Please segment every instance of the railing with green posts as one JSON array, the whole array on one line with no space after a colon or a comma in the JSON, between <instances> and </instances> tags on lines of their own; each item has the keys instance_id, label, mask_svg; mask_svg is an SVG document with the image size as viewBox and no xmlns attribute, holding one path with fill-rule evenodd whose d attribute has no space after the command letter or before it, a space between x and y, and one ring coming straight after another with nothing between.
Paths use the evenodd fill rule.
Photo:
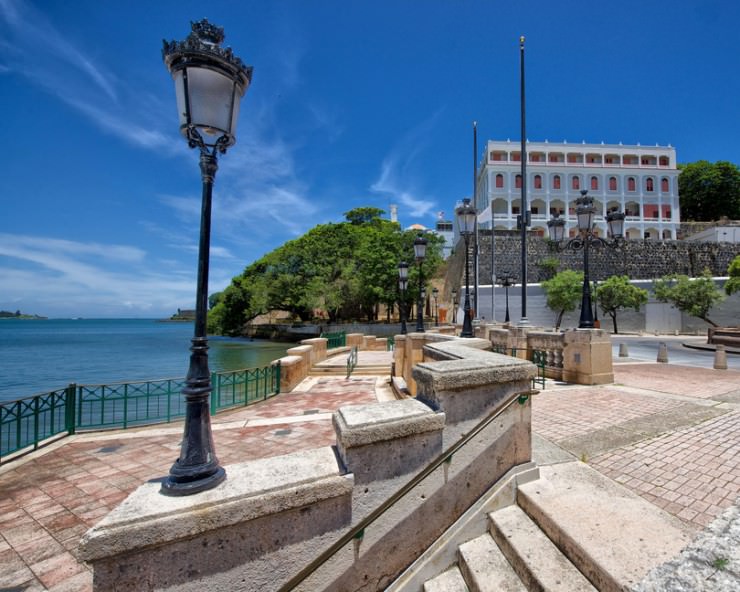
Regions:
<instances>
[{"instance_id":1,"label":"railing with green posts","mask_svg":"<svg viewBox=\"0 0 740 592\"><path fill-rule=\"evenodd\" d=\"M386 342L386 351L394 351L395 347L395 340L394 336L388 336Z\"/></svg>"},{"instance_id":2,"label":"railing with green posts","mask_svg":"<svg viewBox=\"0 0 740 592\"><path fill-rule=\"evenodd\" d=\"M537 374L531 381L533 390L538 384L545 390L546 378L546 370L547 352L539 350L526 350L527 354L531 353L531 360L537 367ZM492 350L493 352L517 357L518 348L508 348L504 345L493 345Z\"/></svg>"},{"instance_id":3,"label":"railing with green posts","mask_svg":"<svg viewBox=\"0 0 740 592\"><path fill-rule=\"evenodd\" d=\"M163 379L159 380L93 385L71 384L65 388L14 401L0 402L0 461L9 454L28 448L35 450L43 440L60 435L72 435L79 429L124 429L136 426L170 422L185 416L185 403L181 393L186 379ZM211 414L260 401L279 393L281 368L279 361L269 367L212 373Z\"/></svg>"},{"instance_id":4,"label":"railing with green posts","mask_svg":"<svg viewBox=\"0 0 740 592\"><path fill-rule=\"evenodd\" d=\"M333 333L321 333L320 337L327 339L327 349L332 349L346 346L346 332L337 332Z\"/></svg>"}]
</instances>

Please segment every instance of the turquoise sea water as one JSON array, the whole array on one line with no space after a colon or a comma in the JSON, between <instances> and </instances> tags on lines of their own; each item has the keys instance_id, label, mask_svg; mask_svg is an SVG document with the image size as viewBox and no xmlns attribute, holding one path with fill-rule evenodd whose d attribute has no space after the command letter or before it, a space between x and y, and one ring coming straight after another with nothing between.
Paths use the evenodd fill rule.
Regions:
<instances>
[{"instance_id":1,"label":"turquoise sea water","mask_svg":"<svg viewBox=\"0 0 740 592\"><path fill-rule=\"evenodd\" d=\"M143 319L79 319L21 320L0 320L0 400L13 400L64 387L70 383L95 384L184 377L188 370L190 341L193 333L193 323L172 323ZM209 365L212 372L264 366L284 355L286 350L294 344L221 337L209 337Z\"/></svg>"}]
</instances>

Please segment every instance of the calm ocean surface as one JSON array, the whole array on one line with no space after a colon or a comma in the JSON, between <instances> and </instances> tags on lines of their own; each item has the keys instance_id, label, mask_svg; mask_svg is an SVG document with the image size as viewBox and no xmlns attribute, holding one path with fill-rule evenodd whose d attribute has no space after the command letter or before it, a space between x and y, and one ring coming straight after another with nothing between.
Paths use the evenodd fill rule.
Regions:
<instances>
[{"instance_id":1,"label":"calm ocean surface","mask_svg":"<svg viewBox=\"0 0 740 592\"><path fill-rule=\"evenodd\" d=\"M193 334L193 323L170 323L139 319L87 319L13 320L0 320L0 400L13 400L64 387L70 383L95 384L184 377L188 369L190 340ZM285 355L285 351L294 344L233 338L211 337L209 341L209 367L212 372L264 366Z\"/></svg>"}]
</instances>

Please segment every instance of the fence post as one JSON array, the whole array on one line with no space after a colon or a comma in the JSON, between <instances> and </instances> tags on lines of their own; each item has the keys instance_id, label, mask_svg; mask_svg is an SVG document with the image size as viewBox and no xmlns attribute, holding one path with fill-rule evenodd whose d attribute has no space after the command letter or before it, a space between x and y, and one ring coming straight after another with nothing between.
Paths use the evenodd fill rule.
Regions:
<instances>
[{"instance_id":1,"label":"fence post","mask_svg":"<svg viewBox=\"0 0 740 592\"><path fill-rule=\"evenodd\" d=\"M211 385L212 389L210 395L210 412L211 416L216 415L218 408L217 404L218 388L218 376L216 372L211 372Z\"/></svg>"},{"instance_id":2,"label":"fence post","mask_svg":"<svg viewBox=\"0 0 740 592\"><path fill-rule=\"evenodd\" d=\"M279 394L280 393L281 381L281 364L279 360L275 366L276 366L275 378L276 382L274 386L274 390L275 394Z\"/></svg>"},{"instance_id":3,"label":"fence post","mask_svg":"<svg viewBox=\"0 0 740 592\"><path fill-rule=\"evenodd\" d=\"M65 400L66 401L65 408L65 427L69 435L74 435L76 431L76 400L77 384L71 383L66 387Z\"/></svg>"}]
</instances>

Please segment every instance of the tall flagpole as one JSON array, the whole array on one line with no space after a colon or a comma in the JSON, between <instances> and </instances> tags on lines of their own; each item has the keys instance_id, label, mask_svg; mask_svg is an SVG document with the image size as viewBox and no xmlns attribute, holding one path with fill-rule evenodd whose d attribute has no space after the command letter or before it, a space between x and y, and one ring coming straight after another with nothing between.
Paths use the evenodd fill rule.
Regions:
<instances>
[{"instance_id":1,"label":"tall flagpole","mask_svg":"<svg viewBox=\"0 0 740 592\"><path fill-rule=\"evenodd\" d=\"M479 292L478 288L479 282L478 266L479 262L479 238L478 234L479 230L477 215L476 213L474 236L474 298L473 317L477 319L479 312ZM477 121L473 121L473 204L477 211L480 211L479 205L477 199Z\"/></svg>"},{"instance_id":2,"label":"tall flagpole","mask_svg":"<svg viewBox=\"0 0 740 592\"><path fill-rule=\"evenodd\" d=\"M525 106L525 56L524 47L525 37L520 35L520 92L521 102L520 106L521 114L521 148L520 152L521 168L521 208L520 212L521 246L521 316L520 325L528 325L526 304L527 306L527 228L530 222L530 216L528 208L526 191L527 183L526 166L527 162L526 141Z\"/></svg>"}]
</instances>

